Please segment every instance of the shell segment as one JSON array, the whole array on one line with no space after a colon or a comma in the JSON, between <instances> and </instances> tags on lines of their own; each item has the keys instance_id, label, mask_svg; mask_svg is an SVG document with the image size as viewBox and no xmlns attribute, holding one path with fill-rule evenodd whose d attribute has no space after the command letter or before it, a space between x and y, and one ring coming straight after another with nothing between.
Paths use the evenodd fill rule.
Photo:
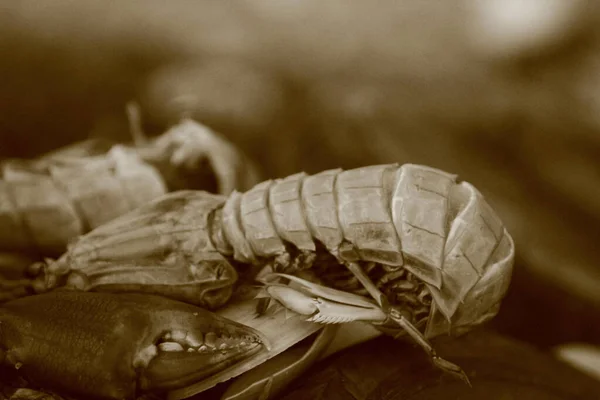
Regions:
<instances>
[{"instance_id":1,"label":"shell segment","mask_svg":"<svg viewBox=\"0 0 600 400\"><path fill-rule=\"evenodd\" d=\"M14 195L15 185L11 182L0 181L0 225L3 229L0 229L0 243L4 244L6 248L19 249L27 248L30 244L29 234L27 231L19 205L15 200L15 193Z\"/></svg>"},{"instance_id":2,"label":"shell segment","mask_svg":"<svg viewBox=\"0 0 600 400\"><path fill-rule=\"evenodd\" d=\"M261 257L270 257L287 252L285 246L276 229L270 214L269 203L269 189L273 184L273 180L268 180L257 185L249 191L243 194L240 205L241 219L246 238L255 254Z\"/></svg>"},{"instance_id":3,"label":"shell segment","mask_svg":"<svg viewBox=\"0 0 600 400\"><path fill-rule=\"evenodd\" d=\"M109 152L107 156L114 166L114 176L121 185L122 190L130 204L131 210L148 202L149 199L154 199L168 192L166 185L158 171L150 165L142 161L136 154L127 151L126 147L118 146L114 146Z\"/></svg>"},{"instance_id":4,"label":"shell segment","mask_svg":"<svg viewBox=\"0 0 600 400\"><path fill-rule=\"evenodd\" d=\"M224 237L226 237L234 251L234 259L241 262L251 263L255 259L253 251L249 242L246 238L239 213L242 196L239 192L234 191L227 199L222 212L222 226Z\"/></svg>"},{"instance_id":5,"label":"shell segment","mask_svg":"<svg viewBox=\"0 0 600 400\"><path fill-rule=\"evenodd\" d=\"M0 223L0 241L10 249L37 248L45 252L63 251L65 246L70 240L115 218L167 192L161 177L155 169L141 161L137 155L120 146L115 146L105 155L98 156L61 158L19 163L9 163L3 167L3 181L0 181Z\"/></svg>"},{"instance_id":6,"label":"shell segment","mask_svg":"<svg viewBox=\"0 0 600 400\"><path fill-rule=\"evenodd\" d=\"M108 160L101 158L91 158L67 163L58 163L49 166L49 173L53 180L64 189L65 194L76 207L88 226L86 230L96 227L111 220L117 215L122 215L131 209L121 187L121 183L116 180L110 168ZM110 203L110 207L105 206Z\"/></svg>"},{"instance_id":7,"label":"shell segment","mask_svg":"<svg viewBox=\"0 0 600 400\"><path fill-rule=\"evenodd\" d=\"M301 250L310 251L315 251L316 247L306 221L301 196L304 179L306 178L306 173L299 173L277 181L271 186L269 195L270 199L269 204L272 220L276 230L282 239L292 244Z\"/></svg>"},{"instance_id":8,"label":"shell segment","mask_svg":"<svg viewBox=\"0 0 600 400\"><path fill-rule=\"evenodd\" d=\"M344 239L352 243L361 260L378 262L394 266L401 266L403 262L400 242L390 214L391 185L387 184L394 176L398 167L397 163L388 165L380 165L354 169L340 173L336 182L338 216L344 235ZM344 254L339 255L344 259Z\"/></svg>"},{"instance_id":9,"label":"shell segment","mask_svg":"<svg viewBox=\"0 0 600 400\"><path fill-rule=\"evenodd\" d=\"M307 223L313 237L320 242L331 252L336 254L344 238L338 219L336 202L335 185L336 177L343 171L340 169L331 169L305 178L302 193L302 199L306 216Z\"/></svg>"},{"instance_id":10,"label":"shell segment","mask_svg":"<svg viewBox=\"0 0 600 400\"><path fill-rule=\"evenodd\" d=\"M514 252L514 243L508 232L504 231L502 237L497 245L488 262L489 266L482 277L466 296L464 300L465 304L469 304L471 307L463 307L458 310L454 319L459 323L463 321L473 321L476 317L484 315L484 311L492 309L493 306L499 304L499 300L504 296L510 284Z\"/></svg>"},{"instance_id":11,"label":"shell segment","mask_svg":"<svg viewBox=\"0 0 600 400\"><path fill-rule=\"evenodd\" d=\"M74 159L67 161L57 161L49 164L48 168L49 174L59 187L63 188L66 195L81 215L81 219L87 224L86 230L93 229L112 220L117 217L167 192L166 186L157 171L152 167L142 162L134 153L128 152L122 146L115 146L107 153L106 157L88 157L84 159Z\"/></svg>"},{"instance_id":12,"label":"shell segment","mask_svg":"<svg viewBox=\"0 0 600 400\"><path fill-rule=\"evenodd\" d=\"M237 273L227 260L214 246L210 238L210 213L223 205L225 197L198 191L180 191L165 195L80 237L69 246L68 252L55 262L48 264L46 273L40 277L44 283L67 280L64 286L81 290L154 293L210 308L218 307L230 298L232 284L237 280Z\"/></svg>"},{"instance_id":13,"label":"shell segment","mask_svg":"<svg viewBox=\"0 0 600 400\"><path fill-rule=\"evenodd\" d=\"M72 203L67 199L65 194L49 176L31 174L30 178L24 177L4 182L0 203L0 212L4 218L8 219L10 225L15 225L16 229L12 231L5 231L2 226L3 236L1 241L17 248L38 246L38 248L53 251L60 249L72 238L82 234L85 230L82 221ZM20 216L17 220L15 212ZM16 244L15 239L19 240Z\"/></svg>"},{"instance_id":14,"label":"shell segment","mask_svg":"<svg viewBox=\"0 0 600 400\"><path fill-rule=\"evenodd\" d=\"M418 262L418 266L408 262L405 267L412 273L430 285L440 289L442 282L441 272L443 261L443 254L446 241L446 223L448 216L448 196L456 176L428 167L408 164L401 167L398 171L398 182L392 198L392 212L394 224L402 243L402 249L405 255Z\"/></svg>"},{"instance_id":15,"label":"shell segment","mask_svg":"<svg viewBox=\"0 0 600 400\"><path fill-rule=\"evenodd\" d=\"M449 319L453 318L459 307L465 300L476 285L480 287L485 284L484 275L489 279L490 273L498 275L507 275L506 271L500 272L495 263L491 261L493 255L499 248L502 253L496 256L505 259L508 255L512 263L512 246L506 246L513 242L505 238L506 233L502 223L478 191L470 184L464 182L453 187L450 199L450 209L458 208L459 210L451 225L444 253L444 259L442 271L442 288L431 287L432 295L440 312ZM502 261L503 269L507 266Z\"/></svg>"},{"instance_id":16,"label":"shell segment","mask_svg":"<svg viewBox=\"0 0 600 400\"><path fill-rule=\"evenodd\" d=\"M434 299L431 318L427 325L426 336L432 337L449 332L453 326L470 325L476 325L482 323L491 318L499 311L500 302L507 291L511 281L514 253L514 243L508 232L504 231L501 239L488 262L489 266L479 280L472 288L462 301L463 305L457 308L454 314L450 315L448 309L444 310L440 305L444 305L444 294L432 291Z\"/></svg>"}]
</instances>

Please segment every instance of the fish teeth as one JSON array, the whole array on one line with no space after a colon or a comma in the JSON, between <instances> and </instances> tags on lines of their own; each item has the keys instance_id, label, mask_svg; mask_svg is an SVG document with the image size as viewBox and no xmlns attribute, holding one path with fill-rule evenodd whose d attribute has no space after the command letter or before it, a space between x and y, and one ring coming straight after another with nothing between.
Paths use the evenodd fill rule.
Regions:
<instances>
[{"instance_id":1,"label":"fish teeth","mask_svg":"<svg viewBox=\"0 0 600 400\"><path fill-rule=\"evenodd\" d=\"M209 333L205 334L209 337L209 344L205 346L204 339L204 335L201 333L193 333L182 330L173 330L164 334L158 348L163 351L185 351L190 352L199 351L202 347L205 351L209 347L216 347L214 346L210 346L210 338L214 336L216 340L216 337L214 333Z\"/></svg>"},{"instance_id":2,"label":"fish teeth","mask_svg":"<svg viewBox=\"0 0 600 400\"><path fill-rule=\"evenodd\" d=\"M228 347L234 347L234 346L238 345L238 343L237 338L235 338L230 335L224 334L221 338L225 344L227 344Z\"/></svg>"},{"instance_id":3,"label":"fish teeth","mask_svg":"<svg viewBox=\"0 0 600 400\"><path fill-rule=\"evenodd\" d=\"M255 337L246 335L246 336L243 337L244 341L248 342L249 343L256 343L260 341Z\"/></svg>"},{"instance_id":4,"label":"fish teeth","mask_svg":"<svg viewBox=\"0 0 600 400\"><path fill-rule=\"evenodd\" d=\"M229 337L225 335L221 335L216 341L215 345L217 349L222 350L223 350L227 349L231 347L231 341Z\"/></svg>"},{"instance_id":5,"label":"fish teeth","mask_svg":"<svg viewBox=\"0 0 600 400\"><path fill-rule=\"evenodd\" d=\"M186 339L187 344L191 347L197 348L201 346L203 343L203 337L202 333L198 333L196 336L189 334Z\"/></svg>"},{"instance_id":6,"label":"fish teeth","mask_svg":"<svg viewBox=\"0 0 600 400\"><path fill-rule=\"evenodd\" d=\"M185 331L181 330L173 330L171 333L171 339L174 341L181 342L185 340L187 336L187 334Z\"/></svg>"},{"instance_id":7,"label":"fish teeth","mask_svg":"<svg viewBox=\"0 0 600 400\"><path fill-rule=\"evenodd\" d=\"M205 337L204 344L209 347L211 348L215 348L216 347L216 343L217 337L215 333L214 332L210 332L205 335Z\"/></svg>"},{"instance_id":8,"label":"fish teeth","mask_svg":"<svg viewBox=\"0 0 600 400\"><path fill-rule=\"evenodd\" d=\"M163 342L158 345L158 347L160 351L169 352L179 352L184 351L184 349L182 345L176 342Z\"/></svg>"}]
</instances>

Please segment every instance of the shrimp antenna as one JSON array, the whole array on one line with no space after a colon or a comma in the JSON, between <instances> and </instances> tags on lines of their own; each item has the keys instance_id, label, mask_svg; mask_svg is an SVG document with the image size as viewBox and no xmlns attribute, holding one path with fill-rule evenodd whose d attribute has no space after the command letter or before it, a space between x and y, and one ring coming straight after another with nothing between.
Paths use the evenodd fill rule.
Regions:
<instances>
[{"instance_id":1,"label":"shrimp antenna","mask_svg":"<svg viewBox=\"0 0 600 400\"><path fill-rule=\"evenodd\" d=\"M130 133L133 139L134 144L136 147L140 147L148 143L148 139L142 128L141 109L138 102L131 100L126 105L126 112L129 128Z\"/></svg>"}]
</instances>

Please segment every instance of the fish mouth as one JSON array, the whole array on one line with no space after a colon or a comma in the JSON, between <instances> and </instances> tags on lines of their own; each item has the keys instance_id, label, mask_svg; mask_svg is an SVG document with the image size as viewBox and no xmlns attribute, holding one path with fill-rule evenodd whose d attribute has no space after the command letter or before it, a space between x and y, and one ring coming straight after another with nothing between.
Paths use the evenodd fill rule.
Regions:
<instances>
[{"instance_id":1,"label":"fish mouth","mask_svg":"<svg viewBox=\"0 0 600 400\"><path fill-rule=\"evenodd\" d=\"M249 327L235 323L220 329L213 329L204 332L175 329L164 332L153 343L138 353L138 360L146 358L150 360L146 364L140 377L139 387L143 390L167 391L190 385L226 369L253 356L262 350L270 347L261 333Z\"/></svg>"}]
</instances>

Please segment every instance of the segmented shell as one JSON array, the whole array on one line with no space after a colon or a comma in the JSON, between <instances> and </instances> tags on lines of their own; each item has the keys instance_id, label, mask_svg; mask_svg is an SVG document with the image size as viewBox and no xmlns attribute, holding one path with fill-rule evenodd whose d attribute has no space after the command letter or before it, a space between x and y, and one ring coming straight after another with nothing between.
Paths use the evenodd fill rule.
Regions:
<instances>
[{"instance_id":1,"label":"segmented shell","mask_svg":"<svg viewBox=\"0 0 600 400\"><path fill-rule=\"evenodd\" d=\"M434 168L411 164L401 165L389 164L370 166L349 170L333 169L310 176L301 173L282 179L263 182L246 193L236 193L229 198L223 210L222 237L233 247L233 257L240 262L260 264L270 259L285 260L298 264L299 255L323 247L342 263L361 261L378 263L393 268L402 267L426 283L434 299L433 318L460 323L482 319L504 295L510 282L514 251L513 241L498 217L475 187L466 182L458 182L457 176Z\"/></svg>"},{"instance_id":2,"label":"segmented shell","mask_svg":"<svg viewBox=\"0 0 600 400\"><path fill-rule=\"evenodd\" d=\"M142 161L134 154L119 146L115 146L105 155L61 159L53 157L42 164L37 160L32 162L8 163L4 165L0 182L0 246L6 250L14 251L35 249L45 254L54 254L62 252L70 240L123 214L167 192L161 177L155 169Z\"/></svg>"}]
</instances>

